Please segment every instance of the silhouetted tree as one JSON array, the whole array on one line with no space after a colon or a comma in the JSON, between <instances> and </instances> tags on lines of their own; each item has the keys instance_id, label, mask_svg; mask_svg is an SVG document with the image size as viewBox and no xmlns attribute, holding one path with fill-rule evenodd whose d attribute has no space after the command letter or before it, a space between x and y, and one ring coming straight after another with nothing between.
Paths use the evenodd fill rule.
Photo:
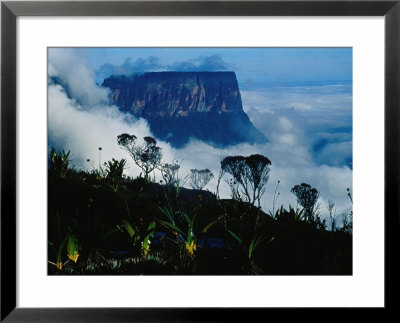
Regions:
<instances>
[{"instance_id":1,"label":"silhouetted tree","mask_svg":"<svg viewBox=\"0 0 400 323\"><path fill-rule=\"evenodd\" d=\"M304 214L305 220L309 222L313 222L314 218L313 217L316 210L316 204L318 199L320 195L319 191L315 188L313 188L308 184L302 183L299 185L295 185L290 191L297 197L297 201L304 209Z\"/></svg>"},{"instance_id":2,"label":"silhouetted tree","mask_svg":"<svg viewBox=\"0 0 400 323\"><path fill-rule=\"evenodd\" d=\"M136 140L138 140L136 136L124 133L118 136L117 139L118 144L130 154L134 161L137 166L142 170L144 174L144 178L148 181L150 180L150 173L160 165L162 157L162 149L156 145L157 141L153 138L149 136L143 137L144 141L143 144L137 144Z\"/></svg>"},{"instance_id":3,"label":"silhouetted tree","mask_svg":"<svg viewBox=\"0 0 400 323\"><path fill-rule=\"evenodd\" d=\"M232 198L240 198L241 194L240 193L244 194L246 201L249 202L251 201L249 190L248 176L246 174L247 169L245 164L246 162L244 156L226 156L220 163L221 167L221 171L225 174L226 173L232 176L232 179L226 180L231 189L232 194ZM239 185L242 190L243 191L239 191Z\"/></svg>"},{"instance_id":4,"label":"silhouetted tree","mask_svg":"<svg viewBox=\"0 0 400 323\"><path fill-rule=\"evenodd\" d=\"M262 196L265 192L265 186L269 180L269 176L271 161L266 157L262 155L258 154L254 154L249 156L245 158L245 165L248 170L245 172L245 176L247 176L253 193L252 204L254 205L255 201L258 200L258 207L260 207L260 201Z\"/></svg>"},{"instance_id":5,"label":"silhouetted tree","mask_svg":"<svg viewBox=\"0 0 400 323\"><path fill-rule=\"evenodd\" d=\"M202 190L214 177L213 173L208 169L199 170L197 169L191 169L190 172L191 172L189 176L190 181L190 185L193 189Z\"/></svg>"},{"instance_id":6,"label":"silhouetted tree","mask_svg":"<svg viewBox=\"0 0 400 323\"><path fill-rule=\"evenodd\" d=\"M117 138L118 145L122 146L124 149L128 151L128 153L132 154L133 151L134 153L137 137L134 135L130 135L126 133L120 134Z\"/></svg>"},{"instance_id":7,"label":"silhouetted tree","mask_svg":"<svg viewBox=\"0 0 400 323\"><path fill-rule=\"evenodd\" d=\"M176 186L179 180L178 176L178 172L180 168L180 166L178 163L178 161L174 160L171 164L167 163L164 164L159 167L160 170L164 181L166 186Z\"/></svg>"},{"instance_id":8,"label":"silhouetted tree","mask_svg":"<svg viewBox=\"0 0 400 323\"><path fill-rule=\"evenodd\" d=\"M231 189L235 196L243 194L247 202L248 202L254 205L257 200L258 204L260 208L260 201L262 196L265 192L265 186L268 182L271 162L266 156L255 154L247 157L241 156L226 156L221 162L221 172L229 174L234 178L226 182L230 185ZM241 191L238 190L240 186Z\"/></svg>"}]
</instances>

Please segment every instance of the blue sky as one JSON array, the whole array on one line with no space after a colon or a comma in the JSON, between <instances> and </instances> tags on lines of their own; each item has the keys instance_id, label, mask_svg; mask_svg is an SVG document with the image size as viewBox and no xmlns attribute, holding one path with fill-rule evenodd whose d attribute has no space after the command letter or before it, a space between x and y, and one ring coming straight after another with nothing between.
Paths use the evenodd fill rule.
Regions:
<instances>
[{"instance_id":1,"label":"blue sky","mask_svg":"<svg viewBox=\"0 0 400 323\"><path fill-rule=\"evenodd\" d=\"M232 70L236 72L239 83L250 82L269 84L292 82L352 82L352 48L87 48L82 49L93 68L98 72L107 64L122 68L127 65L133 68L136 62L146 64L147 69L162 70L168 65L170 69L178 70L181 62L190 62L194 65L200 64L204 58L212 56L218 58L218 63L214 60L209 61L208 68L212 70L221 70L221 63L224 70ZM136 64L137 70L141 73L141 64ZM101 76L97 72L97 79L100 80Z\"/></svg>"}]
</instances>

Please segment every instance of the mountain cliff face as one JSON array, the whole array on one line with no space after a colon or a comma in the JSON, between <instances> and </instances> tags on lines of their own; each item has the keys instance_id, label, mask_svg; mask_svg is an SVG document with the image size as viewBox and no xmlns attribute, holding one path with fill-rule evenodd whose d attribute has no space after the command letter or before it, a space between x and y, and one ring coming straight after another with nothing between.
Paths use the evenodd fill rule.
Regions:
<instances>
[{"instance_id":1,"label":"mountain cliff face","mask_svg":"<svg viewBox=\"0 0 400 323\"><path fill-rule=\"evenodd\" d=\"M128 76L112 76L104 80L103 85L111 90L110 97L111 103L117 105L122 111L131 113L135 116L145 118L149 123L151 131L157 138L168 141L175 147L179 147L187 143L191 136L218 146L225 146L243 142L260 143L267 141L266 137L254 127L247 115L243 110L240 92L234 72L151 72L138 75Z\"/></svg>"}]
</instances>

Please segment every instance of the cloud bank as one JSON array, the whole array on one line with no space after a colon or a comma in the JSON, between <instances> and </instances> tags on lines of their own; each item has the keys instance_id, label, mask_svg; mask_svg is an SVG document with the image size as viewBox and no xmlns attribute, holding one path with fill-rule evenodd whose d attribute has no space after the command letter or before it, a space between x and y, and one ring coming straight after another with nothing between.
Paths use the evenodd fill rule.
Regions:
<instances>
[{"instance_id":1,"label":"cloud bank","mask_svg":"<svg viewBox=\"0 0 400 323\"><path fill-rule=\"evenodd\" d=\"M352 187L352 170L344 161L352 141L347 130L349 120L343 120L343 114L348 117L348 109L343 108L343 102L348 102L348 92L339 98L334 90L323 88L314 90L298 89L289 95L285 90L270 90L244 91L242 95L245 109L256 126L268 136L271 142L261 145L243 144L219 149L193 139L183 149L175 149L165 142L157 142L163 149L163 162L181 161L180 177L184 177L192 168L203 169L209 167L217 178L221 158L230 155L247 155L258 153L265 155L272 161L269 183L262 201L262 207L265 212L272 211L272 202L276 184L280 181L278 190L280 194L275 209L282 204L286 207L290 204L296 206L295 197L290 192L291 187L302 182L306 182L315 187L321 192L321 214L327 214L326 206L329 199L335 201L338 212L347 211L351 206L346 189ZM85 161L91 159L96 167L99 163L113 158L120 159L125 157L128 161L128 168L125 173L131 176L137 176L140 172L126 152L117 146L117 136L124 132L134 134L139 138L152 135L146 121L121 112L117 107L107 104L107 90L98 86L95 81L95 73L89 67L84 56L73 50L50 49L49 54L49 79L56 76L61 80L60 84L49 82L48 91L48 127L49 147L54 146L58 149L71 150L74 168L83 169L91 169L91 165ZM229 187L222 181L220 191L222 197L229 198ZM206 188L215 193L217 182L215 178ZM338 127L343 127L343 133L331 130ZM330 125L329 131L320 123ZM97 147L102 147L101 157ZM310 134L314 134L316 138L310 139ZM316 106L315 101L324 103ZM151 63L144 61L144 66ZM322 94L315 95L315 90Z\"/></svg>"},{"instance_id":2,"label":"cloud bank","mask_svg":"<svg viewBox=\"0 0 400 323\"><path fill-rule=\"evenodd\" d=\"M233 67L233 65L224 61L222 57L218 54L214 54L209 56L201 56L195 59L191 59L182 61L177 61L170 65L162 64L158 58L151 56L147 58L141 58L134 60L128 56L121 65L115 65L107 63L99 67L96 71L97 79L103 80L112 75L129 75L139 73L158 71L183 71L181 72L190 71L226 71Z\"/></svg>"},{"instance_id":3,"label":"cloud bank","mask_svg":"<svg viewBox=\"0 0 400 323\"><path fill-rule=\"evenodd\" d=\"M276 136L275 140L280 141L284 140L296 147L303 145L304 150L308 152L316 164L341 167L346 166L352 169L352 91L351 84L335 85L273 87L248 91L242 91L243 106L257 128L269 136Z\"/></svg>"}]
</instances>

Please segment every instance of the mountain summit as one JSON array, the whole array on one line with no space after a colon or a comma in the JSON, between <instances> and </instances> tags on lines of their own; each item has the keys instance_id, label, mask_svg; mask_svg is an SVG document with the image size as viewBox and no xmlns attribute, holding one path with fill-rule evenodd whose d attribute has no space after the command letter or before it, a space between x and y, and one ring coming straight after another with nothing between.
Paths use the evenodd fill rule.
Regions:
<instances>
[{"instance_id":1,"label":"mountain summit","mask_svg":"<svg viewBox=\"0 0 400 323\"><path fill-rule=\"evenodd\" d=\"M111 89L110 95L111 103L116 105L123 111L148 120L152 133L158 138L169 142L175 147L180 147L186 144L191 137L219 146L227 146L245 142L252 143L262 143L267 141L266 136L256 129L243 109L238 83L234 72L151 72L129 76L112 76L104 80L102 86Z\"/></svg>"}]
</instances>

